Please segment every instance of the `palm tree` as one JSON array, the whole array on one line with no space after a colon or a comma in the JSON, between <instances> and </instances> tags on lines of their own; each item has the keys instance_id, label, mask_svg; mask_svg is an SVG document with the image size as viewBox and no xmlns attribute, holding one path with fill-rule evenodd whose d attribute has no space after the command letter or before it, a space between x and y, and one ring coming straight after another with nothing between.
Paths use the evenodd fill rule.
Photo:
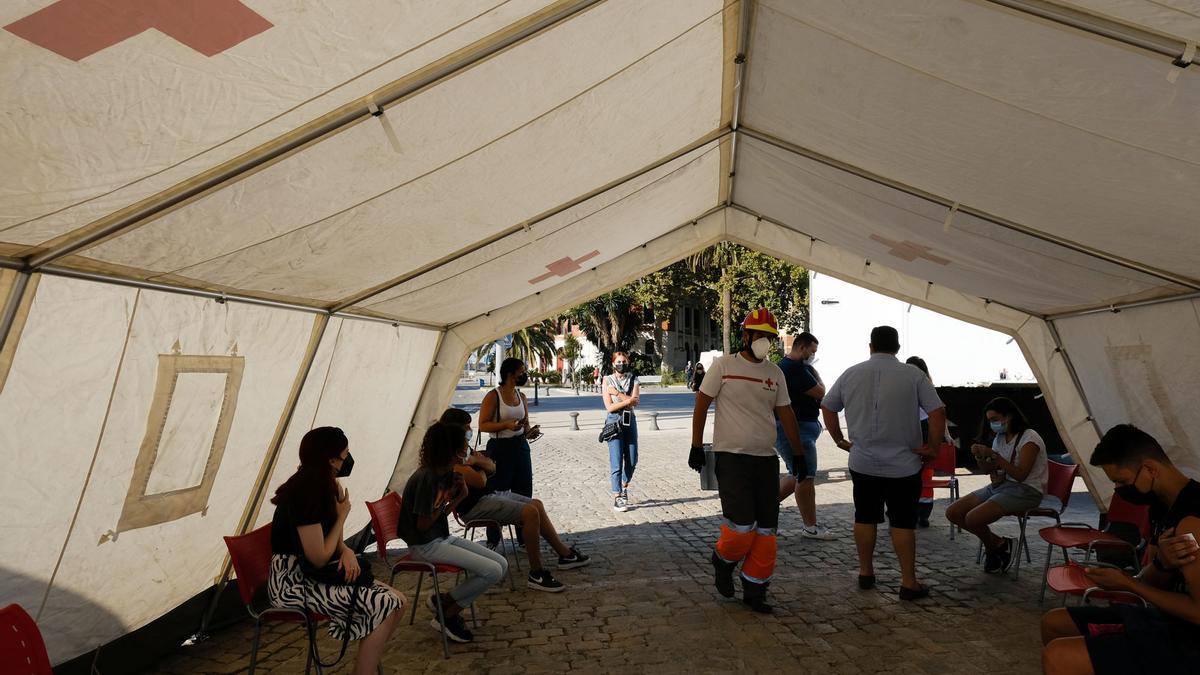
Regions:
<instances>
[{"instance_id":1,"label":"palm tree","mask_svg":"<svg viewBox=\"0 0 1200 675\"><path fill-rule=\"evenodd\" d=\"M688 258L688 264L697 275L713 275L718 277L717 286L720 292L720 305L722 316L722 332L723 352L729 355L731 348L730 344L731 326L731 296L734 272L739 262L743 249L738 245L727 242L721 242L702 251Z\"/></svg>"},{"instance_id":2,"label":"palm tree","mask_svg":"<svg viewBox=\"0 0 1200 675\"><path fill-rule=\"evenodd\" d=\"M644 315L629 285L620 289L600 296L588 302L572 308L568 314L571 318L583 331L591 342L596 345L603 355L602 370L605 370L613 352L619 349L627 349L637 340L639 331L643 328Z\"/></svg>"},{"instance_id":3,"label":"palm tree","mask_svg":"<svg viewBox=\"0 0 1200 675\"><path fill-rule=\"evenodd\" d=\"M553 335L554 327L551 321L544 320L536 324L531 325L514 332L512 346L508 351L509 355L520 359L527 364L536 364L539 359L545 363L553 363L557 353ZM493 348L494 343L488 343L477 348L475 352L476 359L484 360Z\"/></svg>"}]
</instances>

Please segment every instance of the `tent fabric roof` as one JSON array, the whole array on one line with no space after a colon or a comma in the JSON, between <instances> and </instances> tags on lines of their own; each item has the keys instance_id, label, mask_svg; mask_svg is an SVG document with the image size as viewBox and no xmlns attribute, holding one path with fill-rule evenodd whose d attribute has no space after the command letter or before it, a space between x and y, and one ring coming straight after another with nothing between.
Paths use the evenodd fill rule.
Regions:
<instances>
[{"instance_id":1,"label":"tent fabric roof","mask_svg":"<svg viewBox=\"0 0 1200 675\"><path fill-rule=\"evenodd\" d=\"M1200 68L1190 68L1200 36L1197 0L845 0L449 0L438 3L241 1L214 3L108 3L25 0L0 7L0 305L0 418L24 421L2 441L6 459L44 471L0 477L0 506L15 529L1 557L12 571L0 591L34 609L58 663L147 622L228 572L223 552L199 543L264 522L269 493L291 470L299 437L315 424L339 424L376 452L350 481L359 496L398 486L412 469L421 432L448 400L469 349L719 241L732 241L1015 336L1037 374L1064 438L1082 461L1108 425L1132 420L1155 434L1187 471L1200 472L1200 451L1181 420L1196 403L1200 225L1193 178L1200 159ZM116 604L99 599L131 594L99 571L153 557L155 590ZM1105 502L1108 483L1084 469L1093 496ZM49 503L35 518L23 516L31 495ZM80 595L97 603L72 619Z\"/></svg>"}]
</instances>

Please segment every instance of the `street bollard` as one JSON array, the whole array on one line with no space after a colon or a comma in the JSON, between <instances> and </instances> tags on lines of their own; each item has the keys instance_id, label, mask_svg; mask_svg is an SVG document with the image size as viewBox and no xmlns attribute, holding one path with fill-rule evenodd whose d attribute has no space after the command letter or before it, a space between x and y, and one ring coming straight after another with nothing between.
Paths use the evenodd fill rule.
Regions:
<instances>
[{"instance_id":1,"label":"street bollard","mask_svg":"<svg viewBox=\"0 0 1200 675\"><path fill-rule=\"evenodd\" d=\"M578 412L570 412L571 422L571 430L578 431L579 429L577 418L578 418L579 414Z\"/></svg>"},{"instance_id":2,"label":"street bollard","mask_svg":"<svg viewBox=\"0 0 1200 675\"><path fill-rule=\"evenodd\" d=\"M657 431L660 430L658 423L659 412L655 411L650 413L651 421L653 430Z\"/></svg>"},{"instance_id":3,"label":"street bollard","mask_svg":"<svg viewBox=\"0 0 1200 675\"><path fill-rule=\"evenodd\" d=\"M532 403L533 406L539 406L539 395L540 383L537 381L535 381L535 392L534 400Z\"/></svg>"}]
</instances>

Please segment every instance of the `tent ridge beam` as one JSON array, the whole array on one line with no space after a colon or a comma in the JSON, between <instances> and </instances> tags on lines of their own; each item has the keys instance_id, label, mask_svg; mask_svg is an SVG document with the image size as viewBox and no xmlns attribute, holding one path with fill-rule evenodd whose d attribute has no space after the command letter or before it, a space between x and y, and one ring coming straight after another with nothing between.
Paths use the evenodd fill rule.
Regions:
<instances>
[{"instance_id":1,"label":"tent ridge beam","mask_svg":"<svg viewBox=\"0 0 1200 675\"><path fill-rule=\"evenodd\" d=\"M740 211L746 214L781 227L785 228L803 236L809 237L813 241L823 241L815 237L768 216L761 214L754 210L736 203L730 206L730 208ZM993 304L1030 316L1045 320L1047 317L1035 311L1011 305L989 298L979 298L986 304ZM934 282L927 282L931 284Z\"/></svg>"},{"instance_id":2,"label":"tent ridge beam","mask_svg":"<svg viewBox=\"0 0 1200 675\"><path fill-rule=\"evenodd\" d=\"M999 226L1076 252L1106 262L1177 285L1200 291L1200 282L1130 260L1062 238L1042 232L958 202L871 172L851 164L838 160L764 132L743 125L736 131L790 153L797 155L870 181L949 208L957 207L958 211L987 221Z\"/></svg>"},{"instance_id":3,"label":"tent ridge beam","mask_svg":"<svg viewBox=\"0 0 1200 675\"><path fill-rule=\"evenodd\" d=\"M373 117L372 108L380 110L421 90L453 77L477 64L586 10L603 0L560 0L557 6L533 18L529 17L492 35L502 34L500 38L489 41L490 36L467 48L459 57L432 68L418 77L394 89L385 88L363 97L357 103L330 114L327 118L300 133L293 133L268 142L199 176L197 180L181 183L114 214L108 222L80 236L61 243L28 258L24 269L35 271L54 261L139 225L177 206L242 177L293 152L358 122Z\"/></svg>"},{"instance_id":4,"label":"tent ridge beam","mask_svg":"<svg viewBox=\"0 0 1200 675\"><path fill-rule=\"evenodd\" d=\"M128 278L93 272L87 272L51 265L38 269L37 273L49 276L61 277L170 293L210 299L223 303L227 302L259 306L353 320L440 331L446 328L442 325L395 318L378 317L342 312L331 312L325 308L290 302L232 294Z\"/></svg>"},{"instance_id":5,"label":"tent ridge beam","mask_svg":"<svg viewBox=\"0 0 1200 675\"><path fill-rule=\"evenodd\" d=\"M331 305L331 311L339 312L364 302L420 276L452 263L512 235L526 231L533 226L575 206L618 187L712 143L717 142L733 133L732 127L723 127L710 132L699 139L631 173L593 190L578 196L551 209L471 244L448 255L405 273L368 290L341 300Z\"/></svg>"},{"instance_id":6,"label":"tent ridge beam","mask_svg":"<svg viewBox=\"0 0 1200 675\"><path fill-rule=\"evenodd\" d=\"M1171 58L1174 65L1184 69L1193 63L1200 63L1200 56L1190 56L1186 59L1188 45L1186 41L1106 18L1081 10L1064 6L1045 0L987 0L992 3L1021 13L1031 15L1048 21Z\"/></svg>"},{"instance_id":7,"label":"tent ridge beam","mask_svg":"<svg viewBox=\"0 0 1200 675\"><path fill-rule=\"evenodd\" d=\"M1179 301L1184 301L1200 299L1200 291L1192 292L1136 301L1128 301L1109 304L1101 307L1082 309L1050 314L1044 318L1048 321L1053 321L1090 315L1106 313L1116 313L1122 310L1151 306Z\"/></svg>"},{"instance_id":8,"label":"tent ridge beam","mask_svg":"<svg viewBox=\"0 0 1200 675\"><path fill-rule=\"evenodd\" d=\"M745 82L748 71L746 63L750 46L750 33L755 5L754 0L741 0L739 11L739 24L735 60L734 90L729 93L733 100L732 109L731 128L735 131L739 128L741 113L745 106L746 92ZM730 140L727 193L723 195L725 207L733 204L733 199L737 162L737 134Z\"/></svg>"}]
</instances>

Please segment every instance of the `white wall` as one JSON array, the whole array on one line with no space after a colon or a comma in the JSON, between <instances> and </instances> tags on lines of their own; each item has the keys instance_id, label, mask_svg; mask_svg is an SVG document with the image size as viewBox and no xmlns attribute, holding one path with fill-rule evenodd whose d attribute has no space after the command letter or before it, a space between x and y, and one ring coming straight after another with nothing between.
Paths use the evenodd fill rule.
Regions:
<instances>
[{"instance_id":1,"label":"white wall","mask_svg":"<svg viewBox=\"0 0 1200 675\"><path fill-rule=\"evenodd\" d=\"M893 299L823 274L810 273L811 329L821 343L815 367L829 385L848 367L867 358L870 331L874 326L891 325L899 332L901 345L900 358L916 355L925 359L937 386L985 384L999 380L1001 369L1008 369L1008 381L1031 382L1035 379L1018 346L1009 336Z\"/></svg>"}]
</instances>

